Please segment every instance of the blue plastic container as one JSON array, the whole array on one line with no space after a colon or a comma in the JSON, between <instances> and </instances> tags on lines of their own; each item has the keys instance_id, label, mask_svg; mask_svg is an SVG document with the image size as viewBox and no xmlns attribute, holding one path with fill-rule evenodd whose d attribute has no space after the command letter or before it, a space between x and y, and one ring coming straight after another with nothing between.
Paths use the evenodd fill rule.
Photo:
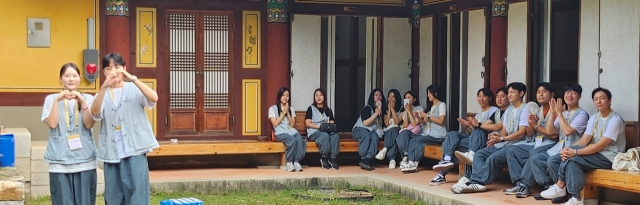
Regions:
<instances>
[{"instance_id":1,"label":"blue plastic container","mask_svg":"<svg viewBox=\"0 0 640 205\"><path fill-rule=\"evenodd\" d=\"M161 201L160 204L161 205L204 205L204 203L200 200L196 198L191 197L189 198L171 199Z\"/></svg>"},{"instance_id":2,"label":"blue plastic container","mask_svg":"<svg viewBox=\"0 0 640 205\"><path fill-rule=\"evenodd\" d=\"M14 134L0 134L0 153L2 156L0 159L0 166L3 167L15 167L15 141Z\"/></svg>"}]
</instances>

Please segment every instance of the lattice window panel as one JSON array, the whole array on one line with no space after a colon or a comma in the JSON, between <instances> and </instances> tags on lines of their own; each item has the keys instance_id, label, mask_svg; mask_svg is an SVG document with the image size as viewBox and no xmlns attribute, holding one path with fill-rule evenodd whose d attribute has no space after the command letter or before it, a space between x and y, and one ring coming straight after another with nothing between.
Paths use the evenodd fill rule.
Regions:
<instances>
[{"instance_id":1,"label":"lattice window panel","mask_svg":"<svg viewBox=\"0 0 640 205\"><path fill-rule=\"evenodd\" d=\"M229 64L230 60L229 43L229 16L223 15L205 15L204 18L204 108L229 108Z\"/></svg>"},{"instance_id":2,"label":"lattice window panel","mask_svg":"<svg viewBox=\"0 0 640 205\"><path fill-rule=\"evenodd\" d=\"M169 61L170 83L170 101L169 99L170 108L180 108L195 109L196 107L196 56L196 16L193 14L169 14Z\"/></svg>"}]
</instances>

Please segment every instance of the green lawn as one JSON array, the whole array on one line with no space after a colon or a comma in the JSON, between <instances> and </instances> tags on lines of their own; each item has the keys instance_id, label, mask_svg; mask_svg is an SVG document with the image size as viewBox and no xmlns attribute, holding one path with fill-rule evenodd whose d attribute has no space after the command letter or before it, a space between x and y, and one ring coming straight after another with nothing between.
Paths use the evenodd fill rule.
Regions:
<instances>
[{"instance_id":1,"label":"green lawn","mask_svg":"<svg viewBox=\"0 0 640 205\"><path fill-rule=\"evenodd\" d=\"M209 193L211 194L178 192L170 193L152 193L151 201L150 205L158 205L160 201L173 198L195 197L205 202L204 205L225 204L284 204L291 205L334 204L338 205L355 204L378 204L383 205L392 204L415 205L423 205L426 203L413 201L408 198L396 193L385 192L371 188L365 188L375 195L373 201L359 201L353 202L342 200L335 200L327 202L323 202L319 200L310 200L294 197L293 194L306 193L305 190L299 189L272 191L237 191L220 194L221 193ZM51 204L50 200L47 196L42 198L26 200L26 204L33 205L47 205ZM104 205L104 198L100 195L95 202L99 205Z\"/></svg>"}]
</instances>

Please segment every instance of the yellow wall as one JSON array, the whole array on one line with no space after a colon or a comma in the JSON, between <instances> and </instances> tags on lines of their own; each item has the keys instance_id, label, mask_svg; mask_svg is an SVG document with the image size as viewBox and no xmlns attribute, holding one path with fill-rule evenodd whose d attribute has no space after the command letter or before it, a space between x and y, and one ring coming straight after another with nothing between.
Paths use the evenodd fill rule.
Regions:
<instances>
[{"instance_id":1,"label":"yellow wall","mask_svg":"<svg viewBox=\"0 0 640 205\"><path fill-rule=\"evenodd\" d=\"M94 18L96 30L96 48L99 48L99 22L97 17L99 9L93 9L98 6L98 0L83 0L79 1L59 0L1 0L0 5L0 55L1 66L0 67L0 92L57 92L61 87L58 76L60 67L65 63L72 62L81 67L83 63L82 50L88 48L87 27L87 18ZM49 48L27 48L27 18L49 18L51 27L51 43ZM85 92L97 91L96 82L89 84L82 76L83 82L80 89Z\"/></svg>"}]
</instances>

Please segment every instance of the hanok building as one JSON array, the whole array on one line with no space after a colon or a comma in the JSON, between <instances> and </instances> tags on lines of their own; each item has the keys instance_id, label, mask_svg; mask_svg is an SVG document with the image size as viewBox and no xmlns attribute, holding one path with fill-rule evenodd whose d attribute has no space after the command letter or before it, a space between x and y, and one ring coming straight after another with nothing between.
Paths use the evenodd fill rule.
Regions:
<instances>
[{"instance_id":1,"label":"hanok building","mask_svg":"<svg viewBox=\"0 0 640 205\"><path fill-rule=\"evenodd\" d=\"M339 128L347 137L371 89L380 88L385 92L394 88L402 93L411 90L419 94L422 104L426 101L425 88L433 83L443 86L449 113L448 130L457 130L456 117L479 111L475 95L478 88L487 87L494 91L510 82L523 82L529 86L529 100L534 94L535 85L545 80L556 85L556 97L561 97L565 83L579 82L585 90L581 105L590 113L597 112L590 98L590 91L600 85L613 91L613 107L626 121L638 121L640 86L640 0L319 0L98 0L92 1L30 0L26 1L4 1L0 3L0 63L0 116L5 127L27 127L35 140L47 140L47 128L39 121L45 95L59 91L61 87L58 77L60 66L69 61L83 66L82 92L97 93L101 84L100 64L96 69L86 64L97 63L105 53L118 52L126 58L128 70L157 91L160 99L155 109L147 112L159 141L180 140L241 140L270 135L271 126L267 118L267 109L276 102L276 91L284 85L292 90L292 106L302 113L311 104L314 88L324 88L328 94L329 105L334 111Z\"/></svg>"}]
</instances>

